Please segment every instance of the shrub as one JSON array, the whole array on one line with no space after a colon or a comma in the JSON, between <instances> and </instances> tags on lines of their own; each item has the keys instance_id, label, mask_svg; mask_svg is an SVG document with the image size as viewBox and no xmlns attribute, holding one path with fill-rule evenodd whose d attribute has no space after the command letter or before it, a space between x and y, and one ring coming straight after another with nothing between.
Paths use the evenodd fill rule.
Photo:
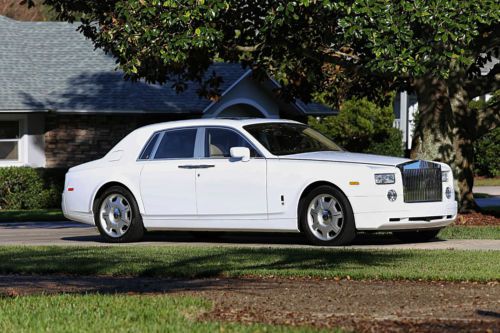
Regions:
<instances>
[{"instance_id":1,"label":"shrub","mask_svg":"<svg viewBox=\"0 0 500 333\"><path fill-rule=\"evenodd\" d=\"M365 98L361 99L354 99L346 101L342 106L338 115L324 118L319 120L311 117L309 121L310 126L330 137L337 143L349 151L371 153L396 156L403 156L402 133L397 129L393 128L394 116L392 106L380 107Z\"/></svg>"},{"instance_id":2,"label":"shrub","mask_svg":"<svg viewBox=\"0 0 500 333\"><path fill-rule=\"evenodd\" d=\"M476 142L474 146L475 154L475 164L476 170L478 174L483 176L492 177L500 176L500 128L499 126L482 137Z\"/></svg>"},{"instance_id":3,"label":"shrub","mask_svg":"<svg viewBox=\"0 0 500 333\"><path fill-rule=\"evenodd\" d=\"M404 156L404 153L402 137L402 133L399 129L395 128L390 128L384 137L382 137L380 141L376 139L371 142L367 149L364 150L365 153L368 153L381 155L396 156L400 157Z\"/></svg>"},{"instance_id":4,"label":"shrub","mask_svg":"<svg viewBox=\"0 0 500 333\"><path fill-rule=\"evenodd\" d=\"M5 168L0 168L0 209L37 209L58 207L60 204L60 193L54 184L45 184L39 172L32 168L26 167L9 167Z\"/></svg>"}]
</instances>

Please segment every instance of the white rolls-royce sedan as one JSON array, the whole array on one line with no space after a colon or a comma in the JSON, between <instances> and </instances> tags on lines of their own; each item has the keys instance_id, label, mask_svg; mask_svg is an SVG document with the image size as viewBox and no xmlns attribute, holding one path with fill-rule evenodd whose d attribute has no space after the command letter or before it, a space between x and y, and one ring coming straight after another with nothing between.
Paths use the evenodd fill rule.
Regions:
<instances>
[{"instance_id":1,"label":"white rolls-royce sedan","mask_svg":"<svg viewBox=\"0 0 500 333\"><path fill-rule=\"evenodd\" d=\"M354 239L357 231L391 231L405 241L423 241L431 239L444 227L456 219L457 205L454 196L453 177L449 166L442 163L346 152L329 139L305 125L294 121L259 119L200 119L155 124L140 128L129 134L101 159L71 168L66 175L65 186L62 200L64 215L69 219L97 226L100 233L108 242L128 242L141 240L145 231L156 230L301 232L313 243L319 245L346 245Z\"/></svg>"}]
</instances>

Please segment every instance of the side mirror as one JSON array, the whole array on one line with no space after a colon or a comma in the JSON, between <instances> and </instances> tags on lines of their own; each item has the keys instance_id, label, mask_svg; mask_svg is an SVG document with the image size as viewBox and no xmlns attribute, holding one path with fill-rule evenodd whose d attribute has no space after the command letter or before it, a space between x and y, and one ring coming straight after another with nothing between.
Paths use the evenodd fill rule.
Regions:
<instances>
[{"instance_id":1,"label":"side mirror","mask_svg":"<svg viewBox=\"0 0 500 333\"><path fill-rule=\"evenodd\" d=\"M230 149L230 155L232 158L239 159L243 162L246 162L250 160L250 152L249 148L245 147L233 147L231 148Z\"/></svg>"}]
</instances>

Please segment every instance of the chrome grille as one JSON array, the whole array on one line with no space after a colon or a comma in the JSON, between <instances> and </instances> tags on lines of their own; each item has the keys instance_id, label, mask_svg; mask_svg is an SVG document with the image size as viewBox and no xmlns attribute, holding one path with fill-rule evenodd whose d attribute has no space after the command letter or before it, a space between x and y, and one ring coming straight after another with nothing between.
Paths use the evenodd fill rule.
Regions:
<instances>
[{"instance_id":1,"label":"chrome grille","mask_svg":"<svg viewBox=\"0 0 500 333\"><path fill-rule=\"evenodd\" d=\"M412 161L397 166L401 170L403 183L404 201L409 203L414 202L425 202L442 201L442 183L441 166L435 163L424 161Z\"/></svg>"}]
</instances>

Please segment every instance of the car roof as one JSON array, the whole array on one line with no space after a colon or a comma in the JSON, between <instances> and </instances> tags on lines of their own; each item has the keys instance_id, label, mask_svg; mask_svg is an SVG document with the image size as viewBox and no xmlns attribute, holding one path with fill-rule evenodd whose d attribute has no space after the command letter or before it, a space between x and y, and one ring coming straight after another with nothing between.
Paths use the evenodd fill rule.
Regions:
<instances>
[{"instance_id":1,"label":"car roof","mask_svg":"<svg viewBox=\"0 0 500 333\"><path fill-rule=\"evenodd\" d=\"M231 118L203 118L199 119L172 121L153 124L142 127L135 130L125 137L110 150L107 155L111 154L114 152L125 150L134 152L128 155L120 160L124 163L128 161L135 161L138 155L143 148L147 141L155 131L156 132L171 129L190 127L213 126L217 126L228 127L236 129L240 129L244 126L248 125L270 123L282 123L301 124L295 121L282 119L248 118ZM253 143L262 149L265 149L257 142Z\"/></svg>"},{"instance_id":2,"label":"car roof","mask_svg":"<svg viewBox=\"0 0 500 333\"><path fill-rule=\"evenodd\" d=\"M203 126L225 126L229 127L240 128L247 125L259 124L264 123L294 123L298 124L300 123L292 120L280 119L254 118L202 118L200 119L182 120L165 122L148 125L140 128L141 131L157 131L165 129L170 129L180 127Z\"/></svg>"}]
</instances>

